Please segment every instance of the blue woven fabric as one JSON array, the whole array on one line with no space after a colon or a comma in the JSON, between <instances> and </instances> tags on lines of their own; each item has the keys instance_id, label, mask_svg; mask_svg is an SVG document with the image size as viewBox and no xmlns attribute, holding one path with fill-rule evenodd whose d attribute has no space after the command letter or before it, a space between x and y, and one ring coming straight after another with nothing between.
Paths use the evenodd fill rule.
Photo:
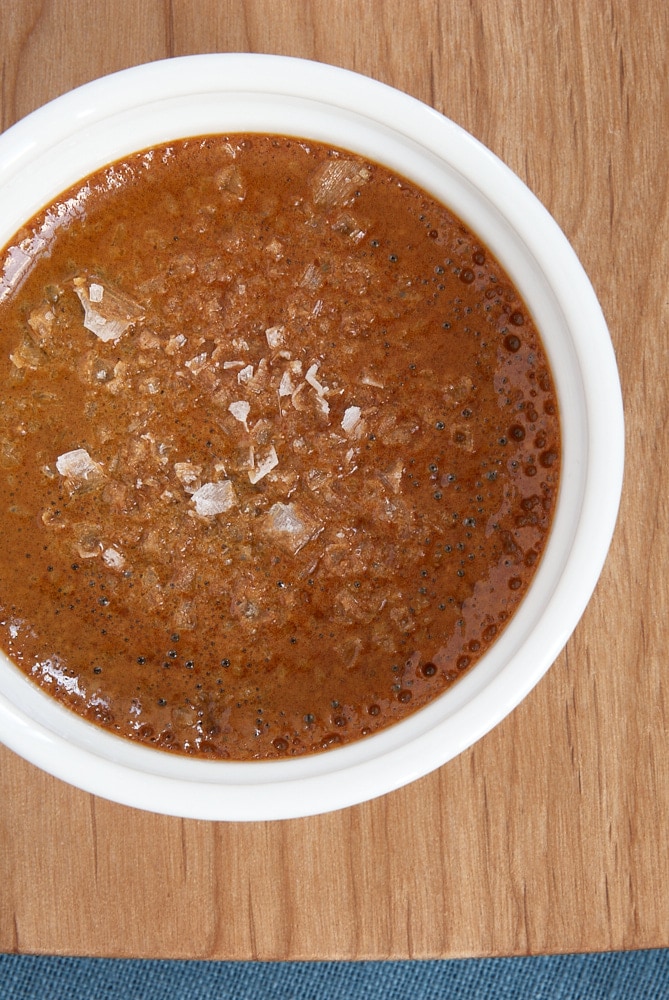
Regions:
<instances>
[{"instance_id":1,"label":"blue woven fabric","mask_svg":"<svg viewBox=\"0 0 669 1000\"><path fill-rule=\"evenodd\" d=\"M653 950L584 955L433 961L287 963L126 960L0 955L0 1000L198 1000L372 1000L556 1000L669 1000L669 950Z\"/></svg>"}]
</instances>

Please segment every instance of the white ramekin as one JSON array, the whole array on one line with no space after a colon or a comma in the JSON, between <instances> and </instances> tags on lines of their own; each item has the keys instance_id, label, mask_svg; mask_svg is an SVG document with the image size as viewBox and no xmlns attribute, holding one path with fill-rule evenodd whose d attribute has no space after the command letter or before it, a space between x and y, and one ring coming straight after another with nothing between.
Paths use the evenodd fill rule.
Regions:
<instances>
[{"instance_id":1,"label":"white ramekin","mask_svg":"<svg viewBox=\"0 0 669 1000\"><path fill-rule=\"evenodd\" d=\"M249 763L200 761L133 744L84 721L46 695L0 653L0 741L47 772L85 790L128 805L165 814L213 820L263 820L305 816L345 807L387 793L437 768L482 737L523 699L560 653L581 616L599 577L615 525L622 484L624 437L620 387L613 350L601 309L580 263L557 224L519 178L477 140L431 108L388 86L337 67L279 56L226 54L185 57L138 66L87 84L37 110L0 136L0 246L5 245L26 220L79 178L128 153L176 138L218 132L264 132L302 136L357 151L402 173L453 208L493 251L519 288L541 332L557 384L563 434L563 473L555 520L548 546L529 592L506 630L473 670L429 706L383 732L328 753L284 761Z\"/></svg>"}]
</instances>

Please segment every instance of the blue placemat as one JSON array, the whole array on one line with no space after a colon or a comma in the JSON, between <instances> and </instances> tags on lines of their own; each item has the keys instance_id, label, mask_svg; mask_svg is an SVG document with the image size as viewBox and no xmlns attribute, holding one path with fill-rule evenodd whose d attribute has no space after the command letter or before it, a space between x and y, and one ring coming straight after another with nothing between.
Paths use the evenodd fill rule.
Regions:
<instances>
[{"instance_id":1,"label":"blue placemat","mask_svg":"<svg viewBox=\"0 0 669 1000\"><path fill-rule=\"evenodd\" d=\"M287 963L124 960L0 955L0 1000L183 1000L376 1000L489 1000L669 1000L669 950L653 950L582 955L433 961Z\"/></svg>"}]
</instances>

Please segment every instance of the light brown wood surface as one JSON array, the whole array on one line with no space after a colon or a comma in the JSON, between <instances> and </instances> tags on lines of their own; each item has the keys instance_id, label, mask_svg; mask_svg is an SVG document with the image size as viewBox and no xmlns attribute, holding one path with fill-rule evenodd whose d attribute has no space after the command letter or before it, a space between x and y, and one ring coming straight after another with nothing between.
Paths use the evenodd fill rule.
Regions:
<instances>
[{"instance_id":1,"label":"light brown wood surface","mask_svg":"<svg viewBox=\"0 0 669 1000\"><path fill-rule=\"evenodd\" d=\"M334 0L307 2L187 0L4 0L0 7L1 129L66 90L112 70L168 56L209 51L275 52L321 60L363 72L411 93L454 119L500 155L546 204L573 243L597 291L610 326L624 385L628 445L626 483L616 537L598 589L566 651L522 706L476 746L429 777L372 803L308 820L247 825L183 821L126 809L70 788L0 748L0 950L65 954L252 959L374 958L517 954L669 946L669 797L667 568L669 564L669 382L667 177L669 8L662 0L451 0Z\"/></svg>"}]
</instances>

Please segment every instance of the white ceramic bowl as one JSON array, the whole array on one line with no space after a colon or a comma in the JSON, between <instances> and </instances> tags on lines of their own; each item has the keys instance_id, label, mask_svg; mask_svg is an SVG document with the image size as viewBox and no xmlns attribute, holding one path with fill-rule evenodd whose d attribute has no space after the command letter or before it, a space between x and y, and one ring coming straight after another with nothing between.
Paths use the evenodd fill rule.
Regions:
<instances>
[{"instance_id":1,"label":"white ceramic bowl","mask_svg":"<svg viewBox=\"0 0 669 1000\"><path fill-rule=\"evenodd\" d=\"M618 509L623 471L623 416L618 374L605 321L587 276L557 224L522 182L478 141L432 109L378 82L331 66L275 56L232 54L188 57L144 65L92 82L46 105L0 136L0 247L27 219L78 179L129 152L175 138L221 131L270 132L308 137L359 152L404 174L453 208L499 258L519 288L541 332L557 384L563 435L562 483L552 533L536 577L518 612L489 652L456 685L414 716L362 741L319 755L277 762L239 763L203 761L174 756L120 739L84 721L46 695L0 653L0 739L20 755L54 775L92 793L142 809L193 818L227 820L262 820L304 816L349 806L393 790L437 768L482 737L523 699L559 654L579 620L595 586L608 549Z\"/></svg>"}]
</instances>

